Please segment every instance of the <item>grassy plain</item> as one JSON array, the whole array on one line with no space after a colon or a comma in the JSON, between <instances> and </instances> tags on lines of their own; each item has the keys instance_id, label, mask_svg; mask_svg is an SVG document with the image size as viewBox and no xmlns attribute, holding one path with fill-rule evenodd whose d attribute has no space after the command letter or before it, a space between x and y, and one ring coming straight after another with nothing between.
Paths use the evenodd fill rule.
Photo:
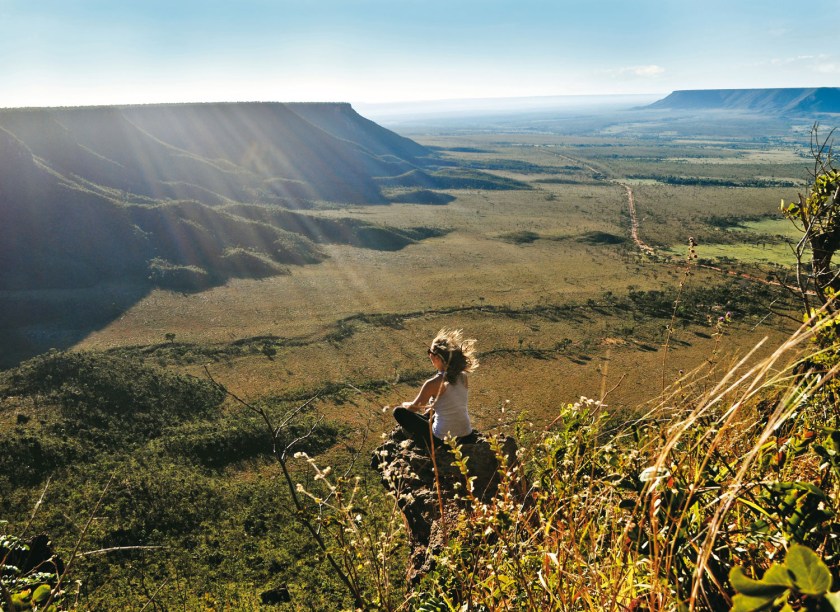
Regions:
<instances>
[{"instance_id":1,"label":"grassy plain","mask_svg":"<svg viewBox=\"0 0 840 612\"><path fill-rule=\"evenodd\" d=\"M608 402L618 410L631 410L660 392L662 378L671 383L680 371L701 364L715 351L739 355L765 335L782 335L787 327L783 319L753 315L732 324L721 341L704 322L736 307L728 303L712 304L672 336L667 360L662 357L669 317L643 316L611 306L605 296L625 298L629 291L673 291L736 281L698 268L684 277L687 237L699 240L698 256L712 260L726 258L763 273L790 262L780 238L769 238L763 227L740 222L775 219L779 200L793 191L784 187L729 187L661 184L656 177L679 171L682 177L726 176L734 181L760 176L804 174L799 144L693 143L688 140L652 142L608 136L592 138L521 134L413 137L456 161L530 184L530 191L452 190L453 202L444 206L401 204L315 211L320 216L349 216L395 227L431 227L447 232L394 253L332 245L326 263L292 269L291 275L259 280L233 280L224 286L191 295L157 290L107 327L92 334L77 346L81 349L112 349L128 346L165 345L164 334L175 334L176 344L221 346L263 336L279 346L272 359L261 353L222 357L210 366L221 381L247 398L294 394L303 397L340 382L362 390L375 381L392 383L408 377L412 384L395 384L378 393L357 393L351 407L323 405L327 417L359 423L380 412L381 405L410 397L418 375L427 368L423 347L440 326L462 327L478 340L484 363L475 378L473 407L480 428L492 425L504 400L510 400L512 411L548 421L559 403L614 388ZM651 177L633 186L642 239L667 257L655 260L643 256L629 239L629 219L624 181L628 175ZM179 366L157 352L160 363L201 375L202 362ZM569 314L546 317L540 308L569 308ZM546 353L568 338L565 350ZM719 219L728 220L738 231L720 225Z\"/></svg>"}]
</instances>

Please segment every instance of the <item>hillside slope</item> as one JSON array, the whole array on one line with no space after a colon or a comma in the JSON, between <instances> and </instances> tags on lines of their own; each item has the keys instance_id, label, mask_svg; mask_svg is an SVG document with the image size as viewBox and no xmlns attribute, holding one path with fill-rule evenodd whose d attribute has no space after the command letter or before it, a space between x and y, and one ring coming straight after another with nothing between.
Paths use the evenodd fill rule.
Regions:
<instances>
[{"instance_id":1,"label":"hillside slope","mask_svg":"<svg viewBox=\"0 0 840 612\"><path fill-rule=\"evenodd\" d=\"M645 107L651 109L695 110L736 110L775 114L840 113L840 88L815 88L738 89L690 90L675 91L665 98Z\"/></svg>"},{"instance_id":2,"label":"hillside slope","mask_svg":"<svg viewBox=\"0 0 840 612\"><path fill-rule=\"evenodd\" d=\"M348 104L199 104L122 107L24 109L0 110L0 343L7 348L6 362L14 363L7 353L29 356L52 346L65 346L120 313L155 286L183 291L196 291L226 282L229 278L257 278L288 273L288 266L316 263L326 258L320 244L334 243L381 250L396 250L438 233L424 228L389 228L356 219L318 217L304 210L318 205L389 204L382 190L383 177L422 176L405 188L435 188L435 160L427 149L358 116ZM57 340L43 330L46 324L75 330L68 341Z\"/></svg>"},{"instance_id":3,"label":"hillside slope","mask_svg":"<svg viewBox=\"0 0 840 612\"><path fill-rule=\"evenodd\" d=\"M63 175L48 167L12 134L0 129L0 166L4 178L0 183L0 261L0 290L23 290L86 287L110 280L127 280L182 289L198 289L235 277L260 277L284 272L282 265L313 263L323 259L316 243L344 243L362 247L391 250L401 248L423 236L423 232L389 230L354 220L332 220L313 218L301 212L279 209L268 215L269 208L247 204L213 206L195 201L180 201L131 203L116 201L107 195L107 191L72 174Z\"/></svg>"}]
</instances>

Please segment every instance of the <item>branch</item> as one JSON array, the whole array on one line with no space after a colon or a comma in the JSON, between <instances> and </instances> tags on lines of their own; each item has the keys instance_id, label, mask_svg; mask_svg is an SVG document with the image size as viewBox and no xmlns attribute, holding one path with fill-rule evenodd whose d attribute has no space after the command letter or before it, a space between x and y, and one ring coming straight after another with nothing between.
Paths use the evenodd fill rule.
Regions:
<instances>
[{"instance_id":1,"label":"branch","mask_svg":"<svg viewBox=\"0 0 840 612\"><path fill-rule=\"evenodd\" d=\"M171 547L165 546L143 545L137 545L135 546L123 546L106 548L78 553L78 557L83 557L122 551L133 550L149 550L168 549Z\"/></svg>"},{"instance_id":2,"label":"branch","mask_svg":"<svg viewBox=\"0 0 840 612\"><path fill-rule=\"evenodd\" d=\"M287 415L278 427L274 426L270 418L264 409L253 405L245 401L217 382L213 378L205 364L204 369L210 381L226 394L248 409L261 417L265 423L272 438L272 452L279 464L287 487L296 510L297 517L312 537L325 556L330 565L351 594L357 608L366 609L366 604L358 589L330 552L319 530L314 527L311 521L306 518L306 509L297 493L297 489L288 469L286 453L292 444L296 443L299 439L295 440L281 452L278 451L277 441L282 431L295 416L299 413L319 396L311 398ZM314 429L314 425L312 430L303 437L310 435Z\"/></svg>"},{"instance_id":3,"label":"branch","mask_svg":"<svg viewBox=\"0 0 840 612\"><path fill-rule=\"evenodd\" d=\"M312 435L316 428L322 421L324 417L319 417L316 421L310 428L308 432L294 439L286 445L281 454L284 460L288 457L288 453L293 446L298 443L306 439ZM278 428L278 433L281 428Z\"/></svg>"},{"instance_id":4,"label":"branch","mask_svg":"<svg viewBox=\"0 0 840 612\"><path fill-rule=\"evenodd\" d=\"M43 606L43 609L47 610L55 597L60 593L60 588L63 580L68 574L75 561L79 556L79 549L87 533L95 518L99 508L103 501L116 475L116 471L111 475L94 507L91 512L77 540L68 562L59 576L55 587L51 590L49 598Z\"/></svg>"},{"instance_id":5,"label":"branch","mask_svg":"<svg viewBox=\"0 0 840 612\"><path fill-rule=\"evenodd\" d=\"M149 605L153 603L157 595L166 584L167 584L169 580L168 578L161 583L161 584L150 597L149 599L140 610L139 612L143 612Z\"/></svg>"}]
</instances>

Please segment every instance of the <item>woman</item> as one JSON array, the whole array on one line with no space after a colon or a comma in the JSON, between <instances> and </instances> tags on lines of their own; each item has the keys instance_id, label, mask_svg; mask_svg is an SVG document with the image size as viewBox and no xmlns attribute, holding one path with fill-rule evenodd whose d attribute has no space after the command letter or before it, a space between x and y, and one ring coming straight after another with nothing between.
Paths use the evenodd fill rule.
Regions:
<instances>
[{"instance_id":1,"label":"woman","mask_svg":"<svg viewBox=\"0 0 840 612\"><path fill-rule=\"evenodd\" d=\"M436 445L440 445L446 437L454 437L459 444L475 443L476 437L471 426L467 408L468 400L468 373L473 372L479 365L474 351L475 339L462 340L462 330L451 330L443 329L437 334L428 350L428 355L437 372L433 377L424 382L416 398L411 402L405 402L392 413L400 425L417 440L422 440L427 447L431 446L430 428ZM431 429L429 424L431 416Z\"/></svg>"}]
</instances>

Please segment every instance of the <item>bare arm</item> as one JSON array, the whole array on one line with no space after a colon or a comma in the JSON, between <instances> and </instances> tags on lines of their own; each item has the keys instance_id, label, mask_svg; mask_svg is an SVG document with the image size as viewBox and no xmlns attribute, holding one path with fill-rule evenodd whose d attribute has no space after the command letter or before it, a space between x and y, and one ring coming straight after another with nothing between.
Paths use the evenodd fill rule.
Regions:
<instances>
[{"instance_id":1,"label":"bare arm","mask_svg":"<svg viewBox=\"0 0 840 612\"><path fill-rule=\"evenodd\" d=\"M438 396L443 389L444 383L443 375L439 374L424 382L416 398L411 402L404 402L401 406L415 412L425 411L428 404L431 399Z\"/></svg>"}]
</instances>

